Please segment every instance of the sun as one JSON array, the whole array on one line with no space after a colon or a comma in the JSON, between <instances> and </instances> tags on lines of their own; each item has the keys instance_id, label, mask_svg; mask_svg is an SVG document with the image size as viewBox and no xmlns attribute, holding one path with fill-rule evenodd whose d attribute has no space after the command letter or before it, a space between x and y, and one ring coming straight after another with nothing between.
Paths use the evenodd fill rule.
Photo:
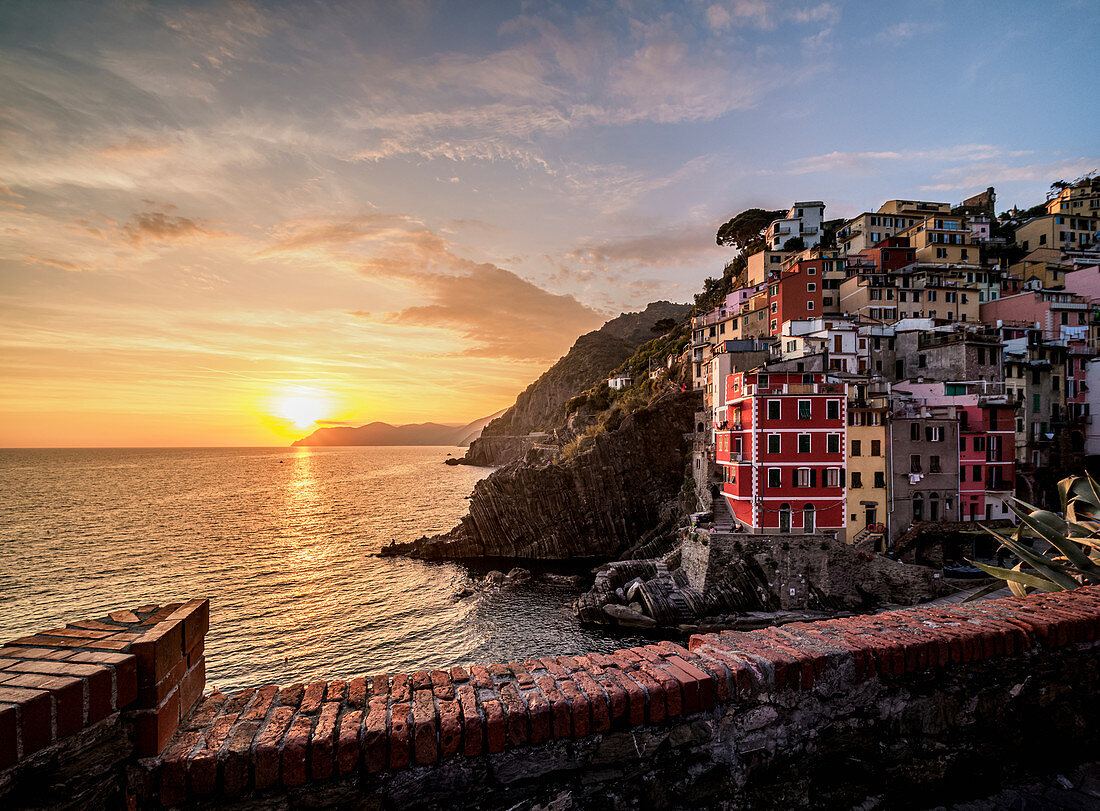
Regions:
<instances>
[{"instance_id":1,"label":"sun","mask_svg":"<svg viewBox=\"0 0 1100 811\"><path fill-rule=\"evenodd\" d=\"M297 428L304 428L312 426L315 422L324 416L325 410L325 404L318 397L300 396L289 396L282 399L279 404L279 415L293 422Z\"/></svg>"}]
</instances>

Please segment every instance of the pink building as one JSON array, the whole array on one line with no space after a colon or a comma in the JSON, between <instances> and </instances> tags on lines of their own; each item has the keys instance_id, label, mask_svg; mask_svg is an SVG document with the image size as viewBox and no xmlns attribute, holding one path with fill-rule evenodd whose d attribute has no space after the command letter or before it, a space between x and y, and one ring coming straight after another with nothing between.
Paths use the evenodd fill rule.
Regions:
<instances>
[{"instance_id":1,"label":"pink building","mask_svg":"<svg viewBox=\"0 0 1100 811\"><path fill-rule=\"evenodd\" d=\"M1090 303L1087 299L1068 291L1052 290L1029 290L980 304L980 319L987 324L1009 323L1024 323L1037 326L1046 340L1087 338Z\"/></svg>"}]
</instances>

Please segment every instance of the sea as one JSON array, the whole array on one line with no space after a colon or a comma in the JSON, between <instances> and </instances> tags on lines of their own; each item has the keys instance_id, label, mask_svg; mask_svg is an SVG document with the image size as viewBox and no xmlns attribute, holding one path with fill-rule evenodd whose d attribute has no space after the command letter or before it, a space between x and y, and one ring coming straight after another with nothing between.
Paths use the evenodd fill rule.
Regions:
<instances>
[{"instance_id":1,"label":"sea","mask_svg":"<svg viewBox=\"0 0 1100 811\"><path fill-rule=\"evenodd\" d=\"M458 564L376 556L383 544L450 530L466 512L471 489L490 469L442 464L449 454L460 455L464 449L439 447L359 447L351 448L85 449L0 449L0 640L8 640L123 608L209 597L212 623L207 640L207 686L226 689L524 659L539 656L611 651L643 640L579 626L569 607L583 587L562 572L537 571L529 582L490 589L481 585L485 571Z\"/></svg>"}]
</instances>

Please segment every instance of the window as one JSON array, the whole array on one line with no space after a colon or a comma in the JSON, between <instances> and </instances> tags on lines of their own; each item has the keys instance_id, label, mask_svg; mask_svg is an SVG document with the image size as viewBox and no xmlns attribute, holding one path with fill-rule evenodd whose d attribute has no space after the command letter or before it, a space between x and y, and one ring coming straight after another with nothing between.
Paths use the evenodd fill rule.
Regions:
<instances>
[{"instance_id":1,"label":"window","mask_svg":"<svg viewBox=\"0 0 1100 811\"><path fill-rule=\"evenodd\" d=\"M805 468L799 468L794 470L793 482L794 486L803 488L816 486L816 470Z\"/></svg>"},{"instance_id":2,"label":"window","mask_svg":"<svg viewBox=\"0 0 1100 811\"><path fill-rule=\"evenodd\" d=\"M797 453L811 453L811 438L810 434L799 434L798 438Z\"/></svg>"},{"instance_id":3,"label":"window","mask_svg":"<svg viewBox=\"0 0 1100 811\"><path fill-rule=\"evenodd\" d=\"M871 456L876 456L876 457L881 455L881 440L871 440Z\"/></svg>"},{"instance_id":4,"label":"window","mask_svg":"<svg viewBox=\"0 0 1100 811\"><path fill-rule=\"evenodd\" d=\"M979 365L986 365L986 353L984 347L979 347L977 350L977 361Z\"/></svg>"},{"instance_id":5,"label":"window","mask_svg":"<svg viewBox=\"0 0 1100 811\"><path fill-rule=\"evenodd\" d=\"M816 283L812 282L811 282L806 285L807 292L815 292L816 290Z\"/></svg>"},{"instance_id":6,"label":"window","mask_svg":"<svg viewBox=\"0 0 1100 811\"><path fill-rule=\"evenodd\" d=\"M940 462L940 457L937 455L930 455L929 473L941 473Z\"/></svg>"},{"instance_id":7,"label":"window","mask_svg":"<svg viewBox=\"0 0 1100 811\"><path fill-rule=\"evenodd\" d=\"M914 495L912 505L914 522L921 521L923 520L923 499L922 494L918 493Z\"/></svg>"},{"instance_id":8,"label":"window","mask_svg":"<svg viewBox=\"0 0 1100 811\"><path fill-rule=\"evenodd\" d=\"M798 400L798 420L811 420L811 400Z\"/></svg>"},{"instance_id":9,"label":"window","mask_svg":"<svg viewBox=\"0 0 1100 811\"><path fill-rule=\"evenodd\" d=\"M920 437L919 424L913 421L910 425L910 441L918 441Z\"/></svg>"},{"instance_id":10,"label":"window","mask_svg":"<svg viewBox=\"0 0 1100 811\"><path fill-rule=\"evenodd\" d=\"M925 368L927 364L927 360L926 355L922 354L918 354L918 368Z\"/></svg>"},{"instance_id":11,"label":"window","mask_svg":"<svg viewBox=\"0 0 1100 811\"><path fill-rule=\"evenodd\" d=\"M982 481L982 466L974 466L972 469L972 480L976 482Z\"/></svg>"},{"instance_id":12,"label":"window","mask_svg":"<svg viewBox=\"0 0 1100 811\"><path fill-rule=\"evenodd\" d=\"M841 453L840 440L840 434L827 434L827 453Z\"/></svg>"},{"instance_id":13,"label":"window","mask_svg":"<svg viewBox=\"0 0 1100 811\"><path fill-rule=\"evenodd\" d=\"M842 472L841 469L835 468L830 468L825 470L825 482L827 487L838 487L842 486L841 476Z\"/></svg>"},{"instance_id":14,"label":"window","mask_svg":"<svg viewBox=\"0 0 1100 811\"><path fill-rule=\"evenodd\" d=\"M829 400L827 403L827 419L832 420L836 420L840 419L840 403L836 400Z\"/></svg>"},{"instance_id":15,"label":"window","mask_svg":"<svg viewBox=\"0 0 1100 811\"><path fill-rule=\"evenodd\" d=\"M986 437L973 437L973 450L978 452L984 451L986 447Z\"/></svg>"},{"instance_id":16,"label":"window","mask_svg":"<svg viewBox=\"0 0 1100 811\"><path fill-rule=\"evenodd\" d=\"M769 384L769 376L766 374L759 374L757 380L758 388L762 390L768 388Z\"/></svg>"},{"instance_id":17,"label":"window","mask_svg":"<svg viewBox=\"0 0 1100 811\"><path fill-rule=\"evenodd\" d=\"M768 486L771 488L778 488L782 486L781 477L781 469L777 468L768 468Z\"/></svg>"},{"instance_id":18,"label":"window","mask_svg":"<svg viewBox=\"0 0 1100 811\"><path fill-rule=\"evenodd\" d=\"M960 436L959 442L960 452L966 452L967 438L964 436Z\"/></svg>"},{"instance_id":19,"label":"window","mask_svg":"<svg viewBox=\"0 0 1100 811\"><path fill-rule=\"evenodd\" d=\"M767 404L768 406L768 420L779 420L781 416L781 400L769 400Z\"/></svg>"},{"instance_id":20,"label":"window","mask_svg":"<svg viewBox=\"0 0 1100 811\"><path fill-rule=\"evenodd\" d=\"M815 302L811 300L807 301L806 305L807 311L813 311L815 308Z\"/></svg>"},{"instance_id":21,"label":"window","mask_svg":"<svg viewBox=\"0 0 1100 811\"><path fill-rule=\"evenodd\" d=\"M857 489L862 488L861 472L856 471L852 471L851 476L851 489Z\"/></svg>"},{"instance_id":22,"label":"window","mask_svg":"<svg viewBox=\"0 0 1100 811\"><path fill-rule=\"evenodd\" d=\"M851 456L856 457L861 456L861 440L852 440L850 444L851 444Z\"/></svg>"},{"instance_id":23,"label":"window","mask_svg":"<svg viewBox=\"0 0 1100 811\"><path fill-rule=\"evenodd\" d=\"M874 474L874 488L885 488L886 484L885 479L885 473L882 471L876 471Z\"/></svg>"},{"instance_id":24,"label":"window","mask_svg":"<svg viewBox=\"0 0 1100 811\"><path fill-rule=\"evenodd\" d=\"M781 443L781 437L777 434L772 434L768 436L768 454L776 454L780 453Z\"/></svg>"},{"instance_id":25,"label":"window","mask_svg":"<svg viewBox=\"0 0 1100 811\"><path fill-rule=\"evenodd\" d=\"M919 454L913 454L911 456L910 473L921 473L922 471L921 458Z\"/></svg>"}]
</instances>

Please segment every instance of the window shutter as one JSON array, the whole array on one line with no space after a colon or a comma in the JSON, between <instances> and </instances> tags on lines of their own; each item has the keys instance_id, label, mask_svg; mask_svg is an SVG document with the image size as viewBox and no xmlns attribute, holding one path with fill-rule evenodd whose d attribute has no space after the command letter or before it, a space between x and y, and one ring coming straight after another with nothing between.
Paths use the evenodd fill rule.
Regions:
<instances>
[{"instance_id":1,"label":"window shutter","mask_svg":"<svg viewBox=\"0 0 1100 811\"><path fill-rule=\"evenodd\" d=\"M816 469L810 469L810 487L816 487Z\"/></svg>"}]
</instances>

